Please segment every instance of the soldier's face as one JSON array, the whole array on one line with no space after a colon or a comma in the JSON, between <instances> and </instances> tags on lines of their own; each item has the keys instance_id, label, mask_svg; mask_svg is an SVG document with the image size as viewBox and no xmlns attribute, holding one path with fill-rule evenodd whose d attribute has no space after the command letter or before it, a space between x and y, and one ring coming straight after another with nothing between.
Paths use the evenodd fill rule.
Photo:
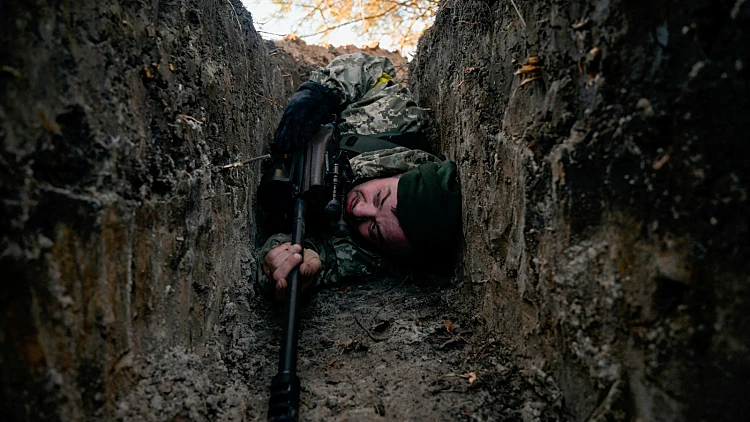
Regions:
<instances>
[{"instance_id":1,"label":"soldier's face","mask_svg":"<svg viewBox=\"0 0 750 422\"><path fill-rule=\"evenodd\" d=\"M410 246L402 229L396 215L398 182L400 176L386 178L374 179L356 186L347 193L345 204L345 213L349 222L356 230L360 236L383 249L398 254L406 254L410 252Z\"/></svg>"}]
</instances>

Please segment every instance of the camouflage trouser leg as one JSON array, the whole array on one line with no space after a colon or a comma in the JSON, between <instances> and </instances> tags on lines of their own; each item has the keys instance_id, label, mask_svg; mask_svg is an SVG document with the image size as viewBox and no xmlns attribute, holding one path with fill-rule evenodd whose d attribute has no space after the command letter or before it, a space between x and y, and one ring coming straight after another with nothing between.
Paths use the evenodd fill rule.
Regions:
<instances>
[{"instance_id":1,"label":"camouflage trouser leg","mask_svg":"<svg viewBox=\"0 0 750 422\"><path fill-rule=\"evenodd\" d=\"M397 277L401 275L400 269L387 259L377 252L360 244L349 237L339 238L329 238L324 241L316 237L311 237L305 240L305 248L313 250L319 254L322 265L322 269L316 277L312 286L318 287L335 285L344 280L366 281L378 278L391 277ZM263 263L266 256L271 250L277 246L291 241L291 236L287 234L277 234L270 237L258 252L256 262L255 281L256 289L266 295L273 295L275 282L267 278L263 270Z\"/></svg>"}]
</instances>

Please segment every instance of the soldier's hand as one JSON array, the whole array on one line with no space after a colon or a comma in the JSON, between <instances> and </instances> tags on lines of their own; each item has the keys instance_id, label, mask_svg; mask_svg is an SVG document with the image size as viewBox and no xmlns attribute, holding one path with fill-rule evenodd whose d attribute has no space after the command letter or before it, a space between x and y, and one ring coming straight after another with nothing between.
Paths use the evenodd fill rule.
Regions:
<instances>
[{"instance_id":1,"label":"soldier's hand","mask_svg":"<svg viewBox=\"0 0 750 422\"><path fill-rule=\"evenodd\" d=\"M288 242L277 246L270 251L263 260L263 270L267 277L275 283L275 296L278 301L283 301L288 283L287 279L291 270L299 265L303 292L307 288L314 279L315 275L322 270L322 264L319 255L314 250L308 249L304 249L304 263L300 253L302 249L300 245L292 245Z\"/></svg>"}]
</instances>

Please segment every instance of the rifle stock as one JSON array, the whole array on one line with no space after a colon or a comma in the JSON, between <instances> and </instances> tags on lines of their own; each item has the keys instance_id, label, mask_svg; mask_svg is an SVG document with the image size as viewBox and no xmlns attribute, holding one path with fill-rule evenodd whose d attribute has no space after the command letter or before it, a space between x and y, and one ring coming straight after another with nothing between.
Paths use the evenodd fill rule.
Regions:
<instances>
[{"instance_id":1,"label":"rifle stock","mask_svg":"<svg viewBox=\"0 0 750 422\"><path fill-rule=\"evenodd\" d=\"M297 346L298 342L301 283L298 265L291 271L287 279L287 298L285 306L285 317L278 372L272 381L267 419L274 422L289 421L297 421L299 414L300 390L300 380L297 374ZM329 124L322 126L312 139L300 151L296 151L293 160L292 179L294 186L295 202L291 244L304 245L308 202L313 201L325 190L325 178L328 154L333 146L334 126Z\"/></svg>"}]
</instances>

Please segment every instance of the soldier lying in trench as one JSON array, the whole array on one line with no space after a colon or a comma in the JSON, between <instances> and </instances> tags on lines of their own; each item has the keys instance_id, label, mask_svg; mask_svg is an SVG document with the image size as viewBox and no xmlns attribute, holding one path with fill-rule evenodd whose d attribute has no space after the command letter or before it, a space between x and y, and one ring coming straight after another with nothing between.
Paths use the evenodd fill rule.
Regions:
<instances>
[{"instance_id":1,"label":"soldier lying in trench","mask_svg":"<svg viewBox=\"0 0 750 422\"><path fill-rule=\"evenodd\" d=\"M392 80L395 70L389 59L357 53L335 58L327 67L315 70L288 103L276 132L274 142L280 150L285 151L298 147L323 123L333 114L337 114L343 145L347 144L356 156L350 159L353 176L353 186L346 194L343 203L344 217L353 236L338 238L322 233L308 233L304 247L304 263L301 245L290 245L290 234L275 234L269 238L257 255L262 261L256 278L263 292L283 300L290 271L299 264L303 290L313 285L331 285L345 279L363 281L379 277L397 276L404 263L436 267L449 261L454 255L461 222L461 196L455 163L413 147L423 144L421 133L429 117L414 101L409 90Z\"/></svg>"}]
</instances>

